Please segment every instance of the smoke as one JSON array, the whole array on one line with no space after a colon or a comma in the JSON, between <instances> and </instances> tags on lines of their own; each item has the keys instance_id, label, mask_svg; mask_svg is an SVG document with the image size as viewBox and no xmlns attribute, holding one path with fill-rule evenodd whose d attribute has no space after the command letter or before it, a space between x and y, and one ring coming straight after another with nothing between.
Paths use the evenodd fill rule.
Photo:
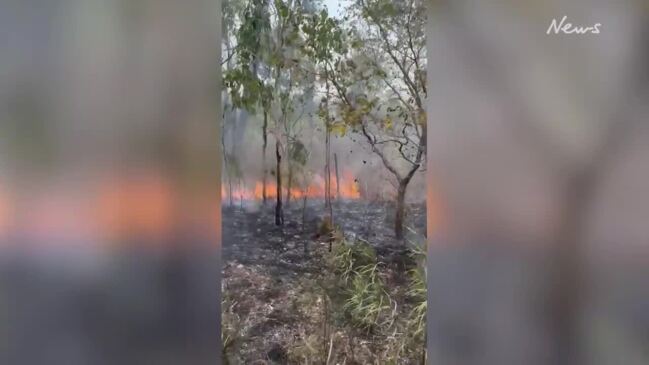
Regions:
<instances>
[{"instance_id":1,"label":"smoke","mask_svg":"<svg viewBox=\"0 0 649 365\"><path fill-rule=\"evenodd\" d=\"M386 169L379 156L372 152L369 144L362 134L348 130L343 136L337 135L332 136L331 162L332 180L335 180L334 153L337 157L340 177L352 178L357 185L364 200L391 200L396 196L397 182L393 175ZM237 159L231 164L237 164L237 169L242 172L241 180L247 189L254 189L256 183L262 180L263 169L262 156L262 116L242 112L235 123L225 125L224 133L226 149L229 155ZM297 165L295 180L298 189L303 189L316 179L324 179L325 155L325 133L324 122L316 116L309 115L312 111L304 113L296 138L303 144L308 152L308 158L304 167ZM408 189L407 200L411 202L421 202L425 200L425 175L423 167L415 176ZM270 134L266 158L266 170L274 174L276 164L274 151L275 139ZM228 176L225 172L222 178L224 189L228 183ZM233 116L237 111L231 111L226 113L226 121ZM282 170L285 176L288 168L284 160ZM407 168L407 162L403 161L399 168ZM395 155L393 159L398 165L400 157ZM275 179L269 172L268 182ZM239 184L239 179L235 179L235 184Z\"/></svg>"}]
</instances>

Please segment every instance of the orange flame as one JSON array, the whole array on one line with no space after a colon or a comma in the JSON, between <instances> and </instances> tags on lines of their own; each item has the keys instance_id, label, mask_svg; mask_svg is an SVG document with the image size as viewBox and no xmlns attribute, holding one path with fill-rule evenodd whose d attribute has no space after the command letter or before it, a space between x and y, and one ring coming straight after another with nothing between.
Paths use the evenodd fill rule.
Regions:
<instances>
[{"instance_id":1,"label":"orange flame","mask_svg":"<svg viewBox=\"0 0 649 365\"><path fill-rule=\"evenodd\" d=\"M337 183L335 178L331 178L331 191L332 197L338 197L348 199L359 199L361 196L358 184L351 174L345 172L340 180L340 188L338 189ZM305 197L312 198L325 198L325 179L320 176L315 176L311 183L306 188L298 187L293 187L290 189L291 197L297 199ZM263 181L256 181L253 187L232 186L231 196L233 200L261 200L263 197ZM266 192L267 198L276 198L277 194L277 186L275 182L269 179L266 184ZM225 201L230 197L230 192L227 184L223 184L221 191L222 200ZM287 195L289 189L282 187L282 194Z\"/></svg>"}]
</instances>

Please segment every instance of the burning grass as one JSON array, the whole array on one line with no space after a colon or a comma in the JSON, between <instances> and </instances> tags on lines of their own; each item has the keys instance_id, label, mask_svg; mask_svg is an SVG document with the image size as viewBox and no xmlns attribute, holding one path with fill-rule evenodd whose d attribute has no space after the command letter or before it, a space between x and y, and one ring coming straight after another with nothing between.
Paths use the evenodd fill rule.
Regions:
<instances>
[{"instance_id":1,"label":"burning grass","mask_svg":"<svg viewBox=\"0 0 649 365\"><path fill-rule=\"evenodd\" d=\"M264 186L263 181L256 181L252 183L238 183L230 187L224 184L221 190L221 196L224 201L231 198L236 201L243 200L261 200L263 196ZM332 188L332 193L337 197L347 199L357 199L361 198L361 192L358 182L350 172L344 172L340 178L340 187L335 179L331 180ZM325 179L319 175L312 176L311 182L305 188L291 187L290 192L291 197L296 199L309 198L325 198ZM277 194L277 185L272 181L266 181L266 197L270 199L276 198ZM288 195L287 187L283 187L282 190L284 196Z\"/></svg>"}]
</instances>

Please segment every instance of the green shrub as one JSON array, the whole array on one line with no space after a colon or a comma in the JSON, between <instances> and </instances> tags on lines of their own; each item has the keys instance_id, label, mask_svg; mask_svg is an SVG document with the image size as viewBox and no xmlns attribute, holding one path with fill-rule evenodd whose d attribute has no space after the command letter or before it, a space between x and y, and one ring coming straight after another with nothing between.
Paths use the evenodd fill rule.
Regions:
<instances>
[{"instance_id":1,"label":"green shrub","mask_svg":"<svg viewBox=\"0 0 649 365\"><path fill-rule=\"evenodd\" d=\"M332 257L332 264L336 278L336 284L334 288L338 295L342 294L339 302L344 316L352 325L365 331L372 331L382 324L382 319L389 310L391 301L384 283L379 274L379 265L374 248L367 241L359 240L352 242L341 240L336 244Z\"/></svg>"},{"instance_id":2,"label":"green shrub","mask_svg":"<svg viewBox=\"0 0 649 365\"><path fill-rule=\"evenodd\" d=\"M356 271L361 267L378 263L377 262L376 253L370 244L365 241L360 240L350 243L342 239L335 247L333 254L333 264L335 273L344 283L348 283Z\"/></svg>"},{"instance_id":3,"label":"green shrub","mask_svg":"<svg viewBox=\"0 0 649 365\"><path fill-rule=\"evenodd\" d=\"M353 325L367 331L371 331L382 324L382 318L390 309L390 298L386 290L383 282L378 273L378 264L369 264L355 268L352 279L347 289L348 297L343 308L349 316Z\"/></svg>"}]
</instances>

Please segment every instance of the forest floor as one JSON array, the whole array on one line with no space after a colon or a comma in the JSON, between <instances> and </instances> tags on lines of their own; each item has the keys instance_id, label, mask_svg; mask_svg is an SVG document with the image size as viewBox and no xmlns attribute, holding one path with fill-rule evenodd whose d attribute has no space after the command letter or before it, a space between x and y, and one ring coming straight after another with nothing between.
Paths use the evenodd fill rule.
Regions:
<instances>
[{"instance_id":1,"label":"forest floor","mask_svg":"<svg viewBox=\"0 0 649 365\"><path fill-rule=\"evenodd\" d=\"M300 200L293 203L285 212L285 224L281 228L274 224L273 203L254 209L238 206L223 208L223 267L222 294L224 357L229 364L369 364L406 364L422 362L416 359L419 354L408 357L404 338L408 337L406 327L397 324L406 322L412 303L408 303L409 272L416 264L409 252L409 242L423 243L426 227L425 204L408 206L406 225L409 229L405 242L395 239L392 226L394 210L391 203L348 201L334 203L334 222L344 233L347 240L368 242L374 250L381 277L390 298L391 323L387 331L362 330L350 324L343 314L343 303L338 302L327 289L327 281L335 275L330 264L329 244L324 237L316 237L324 211L322 201L312 201L304 210Z\"/></svg>"}]
</instances>

